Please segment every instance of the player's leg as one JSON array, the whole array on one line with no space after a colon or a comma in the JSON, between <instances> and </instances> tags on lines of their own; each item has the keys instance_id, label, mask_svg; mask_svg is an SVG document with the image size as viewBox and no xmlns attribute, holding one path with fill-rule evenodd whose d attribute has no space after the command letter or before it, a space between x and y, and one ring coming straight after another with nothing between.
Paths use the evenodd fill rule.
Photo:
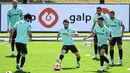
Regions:
<instances>
[{"instance_id":1,"label":"player's leg","mask_svg":"<svg viewBox=\"0 0 130 73\"><path fill-rule=\"evenodd\" d=\"M20 51L21 47L20 49L20 43L16 43L17 54L16 61L17 65L16 63L16 68L19 69L20 69L19 63L21 55Z\"/></svg>"},{"instance_id":2,"label":"player's leg","mask_svg":"<svg viewBox=\"0 0 130 73\"><path fill-rule=\"evenodd\" d=\"M100 47L99 48L100 52L99 50L100 54L100 67L99 71L103 71L104 60L107 64L109 64L109 60L104 56L105 50L108 46L107 45L103 45Z\"/></svg>"},{"instance_id":3,"label":"player's leg","mask_svg":"<svg viewBox=\"0 0 130 73\"><path fill-rule=\"evenodd\" d=\"M24 44L20 43L21 50L22 56L21 60L20 69L18 70L23 71L23 69L22 69L25 63L26 59L27 49L26 44Z\"/></svg>"},{"instance_id":4,"label":"player's leg","mask_svg":"<svg viewBox=\"0 0 130 73\"><path fill-rule=\"evenodd\" d=\"M14 47L16 34L16 32L15 30L13 37L12 36L11 47L12 51L11 56L14 56ZM11 29L11 31L12 31L12 30Z\"/></svg>"},{"instance_id":5,"label":"player's leg","mask_svg":"<svg viewBox=\"0 0 130 73\"><path fill-rule=\"evenodd\" d=\"M122 39L123 38L119 37L117 39L117 46L119 51L119 55L120 59L118 63L120 65L122 65L122 60L123 54L122 43Z\"/></svg>"},{"instance_id":6,"label":"player's leg","mask_svg":"<svg viewBox=\"0 0 130 73\"><path fill-rule=\"evenodd\" d=\"M69 50L70 48L71 52L75 54L77 63L77 68L80 68L80 58L81 58L77 48L76 49L75 45L71 45L70 47L69 45Z\"/></svg>"},{"instance_id":7,"label":"player's leg","mask_svg":"<svg viewBox=\"0 0 130 73\"><path fill-rule=\"evenodd\" d=\"M98 58L97 55L98 51L97 50L98 46L97 45L98 41L97 40L97 35L95 33L94 38L94 57L93 55L92 59L97 59Z\"/></svg>"},{"instance_id":8,"label":"player's leg","mask_svg":"<svg viewBox=\"0 0 130 73\"><path fill-rule=\"evenodd\" d=\"M106 56L107 59L108 57L108 46L105 50Z\"/></svg>"},{"instance_id":9,"label":"player's leg","mask_svg":"<svg viewBox=\"0 0 130 73\"><path fill-rule=\"evenodd\" d=\"M112 38L112 40L110 42L110 55L111 59L110 63L113 64L114 64L114 46L116 42L116 38Z\"/></svg>"},{"instance_id":10,"label":"player's leg","mask_svg":"<svg viewBox=\"0 0 130 73\"><path fill-rule=\"evenodd\" d=\"M59 57L59 59L56 59L56 60L60 65L63 59L65 54L68 53L68 47L67 46L63 46L62 49L61 53Z\"/></svg>"}]
</instances>

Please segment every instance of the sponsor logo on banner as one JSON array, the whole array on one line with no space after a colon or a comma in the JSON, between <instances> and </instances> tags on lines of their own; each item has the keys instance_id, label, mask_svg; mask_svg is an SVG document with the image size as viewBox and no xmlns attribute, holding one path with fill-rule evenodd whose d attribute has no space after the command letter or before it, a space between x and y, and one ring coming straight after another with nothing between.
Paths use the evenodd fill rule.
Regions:
<instances>
[{"instance_id":1,"label":"sponsor logo on banner","mask_svg":"<svg viewBox=\"0 0 130 73\"><path fill-rule=\"evenodd\" d=\"M47 8L43 10L40 14L38 18L40 23L41 23L44 27L49 28L53 27L57 22L59 18L57 13L51 8Z\"/></svg>"}]
</instances>

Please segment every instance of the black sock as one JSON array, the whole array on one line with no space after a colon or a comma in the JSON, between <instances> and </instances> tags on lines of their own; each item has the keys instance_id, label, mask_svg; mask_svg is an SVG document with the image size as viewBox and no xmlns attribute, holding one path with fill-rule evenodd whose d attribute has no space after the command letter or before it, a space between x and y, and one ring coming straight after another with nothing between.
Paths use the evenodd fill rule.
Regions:
<instances>
[{"instance_id":1,"label":"black sock","mask_svg":"<svg viewBox=\"0 0 130 73\"><path fill-rule=\"evenodd\" d=\"M121 49L119 49L119 52L120 60L122 60L123 54L123 50Z\"/></svg>"},{"instance_id":2,"label":"black sock","mask_svg":"<svg viewBox=\"0 0 130 73\"><path fill-rule=\"evenodd\" d=\"M60 55L59 59L62 60L64 57L64 55Z\"/></svg>"},{"instance_id":3,"label":"black sock","mask_svg":"<svg viewBox=\"0 0 130 73\"><path fill-rule=\"evenodd\" d=\"M20 68L21 67L22 68L25 62L25 57L22 57L21 62Z\"/></svg>"},{"instance_id":4,"label":"black sock","mask_svg":"<svg viewBox=\"0 0 130 73\"><path fill-rule=\"evenodd\" d=\"M109 63L109 61L104 55L104 61L107 63Z\"/></svg>"},{"instance_id":5,"label":"black sock","mask_svg":"<svg viewBox=\"0 0 130 73\"><path fill-rule=\"evenodd\" d=\"M14 44L15 40L12 40L11 45L12 52L13 50L14 52Z\"/></svg>"},{"instance_id":6,"label":"black sock","mask_svg":"<svg viewBox=\"0 0 130 73\"><path fill-rule=\"evenodd\" d=\"M19 63L19 62L21 55L19 54L17 54L16 61L18 65Z\"/></svg>"},{"instance_id":7,"label":"black sock","mask_svg":"<svg viewBox=\"0 0 130 73\"><path fill-rule=\"evenodd\" d=\"M107 47L105 51L106 55L108 55L108 49Z\"/></svg>"},{"instance_id":8,"label":"black sock","mask_svg":"<svg viewBox=\"0 0 130 73\"><path fill-rule=\"evenodd\" d=\"M76 57L78 63L80 60L80 58Z\"/></svg>"},{"instance_id":9,"label":"black sock","mask_svg":"<svg viewBox=\"0 0 130 73\"><path fill-rule=\"evenodd\" d=\"M99 46L95 45L94 46L94 52L97 56L97 47Z\"/></svg>"},{"instance_id":10,"label":"black sock","mask_svg":"<svg viewBox=\"0 0 130 73\"><path fill-rule=\"evenodd\" d=\"M111 61L113 58L114 60L114 50L110 50Z\"/></svg>"},{"instance_id":11,"label":"black sock","mask_svg":"<svg viewBox=\"0 0 130 73\"><path fill-rule=\"evenodd\" d=\"M100 66L103 66L104 64L104 56L100 56Z\"/></svg>"}]
</instances>

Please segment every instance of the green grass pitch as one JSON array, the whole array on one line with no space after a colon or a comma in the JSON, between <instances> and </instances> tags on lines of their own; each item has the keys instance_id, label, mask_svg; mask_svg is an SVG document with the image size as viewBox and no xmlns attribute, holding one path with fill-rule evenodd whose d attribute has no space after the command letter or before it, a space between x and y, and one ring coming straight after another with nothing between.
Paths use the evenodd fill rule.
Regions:
<instances>
[{"instance_id":1,"label":"green grass pitch","mask_svg":"<svg viewBox=\"0 0 130 73\"><path fill-rule=\"evenodd\" d=\"M84 42L83 41L79 42L75 42L76 47L79 49L81 55L81 59L80 64L81 62L81 68L76 69L76 59L74 55L70 52L67 54L65 56L62 63L61 67L62 67L60 71L54 71L53 67L56 62L56 58L58 58L59 57L62 45L62 43L60 42L45 42L31 41L33 42L29 42L28 47L28 53L26 61L23 70L24 68L25 73L58 73L101 73L101 72L97 72L98 68L99 70L100 61L92 60L91 58L93 55L93 47L88 47L84 46ZM7 57L11 52L10 46L8 46L0 45L0 73L5 73L7 71L12 71L14 73L20 73L16 71L15 64L16 66L15 58L11 58ZM121 66L117 66L109 67L109 69L106 69L106 65L105 63L104 68L106 72L102 72L103 73L130 73L130 70L128 70L126 69L130 68L130 50L129 46L130 42L128 41L124 41L123 44L124 54L123 61L123 65ZM118 52L118 50L116 46L115 47L115 63L117 63L119 59ZM85 56L86 54L90 54L90 56ZM16 55L16 51L15 49L15 53ZM0 43L2 43L1 41Z\"/></svg>"}]
</instances>

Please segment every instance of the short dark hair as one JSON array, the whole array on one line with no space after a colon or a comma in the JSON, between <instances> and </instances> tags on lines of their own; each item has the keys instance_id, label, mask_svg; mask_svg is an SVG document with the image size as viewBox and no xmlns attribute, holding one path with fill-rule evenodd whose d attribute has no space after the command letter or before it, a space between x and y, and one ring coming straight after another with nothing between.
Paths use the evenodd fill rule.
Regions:
<instances>
[{"instance_id":1,"label":"short dark hair","mask_svg":"<svg viewBox=\"0 0 130 73\"><path fill-rule=\"evenodd\" d=\"M101 7L97 7L97 9L103 9Z\"/></svg>"},{"instance_id":2,"label":"short dark hair","mask_svg":"<svg viewBox=\"0 0 130 73\"><path fill-rule=\"evenodd\" d=\"M66 18L63 22L64 24L64 22L69 24L69 22Z\"/></svg>"},{"instance_id":3,"label":"short dark hair","mask_svg":"<svg viewBox=\"0 0 130 73\"><path fill-rule=\"evenodd\" d=\"M99 17L98 20L104 20L104 18L103 17Z\"/></svg>"},{"instance_id":4,"label":"short dark hair","mask_svg":"<svg viewBox=\"0 0 130 73\"><path fill-rule=\"evenodd\" d=\"M24 15L24 19L30 18L28 19L32 20L32 18L31 14L28 13Z\"/></svg>"},{"instance_id":5,"label":"short dark hair","mask_svg":"<svg viewBox=\"0 0 130 73\"><path fill-rule=\"evenodd\" d=\"M108 13L116 14L115 13L115 12L113 10Z\"/></svg>"}]
</instances>

